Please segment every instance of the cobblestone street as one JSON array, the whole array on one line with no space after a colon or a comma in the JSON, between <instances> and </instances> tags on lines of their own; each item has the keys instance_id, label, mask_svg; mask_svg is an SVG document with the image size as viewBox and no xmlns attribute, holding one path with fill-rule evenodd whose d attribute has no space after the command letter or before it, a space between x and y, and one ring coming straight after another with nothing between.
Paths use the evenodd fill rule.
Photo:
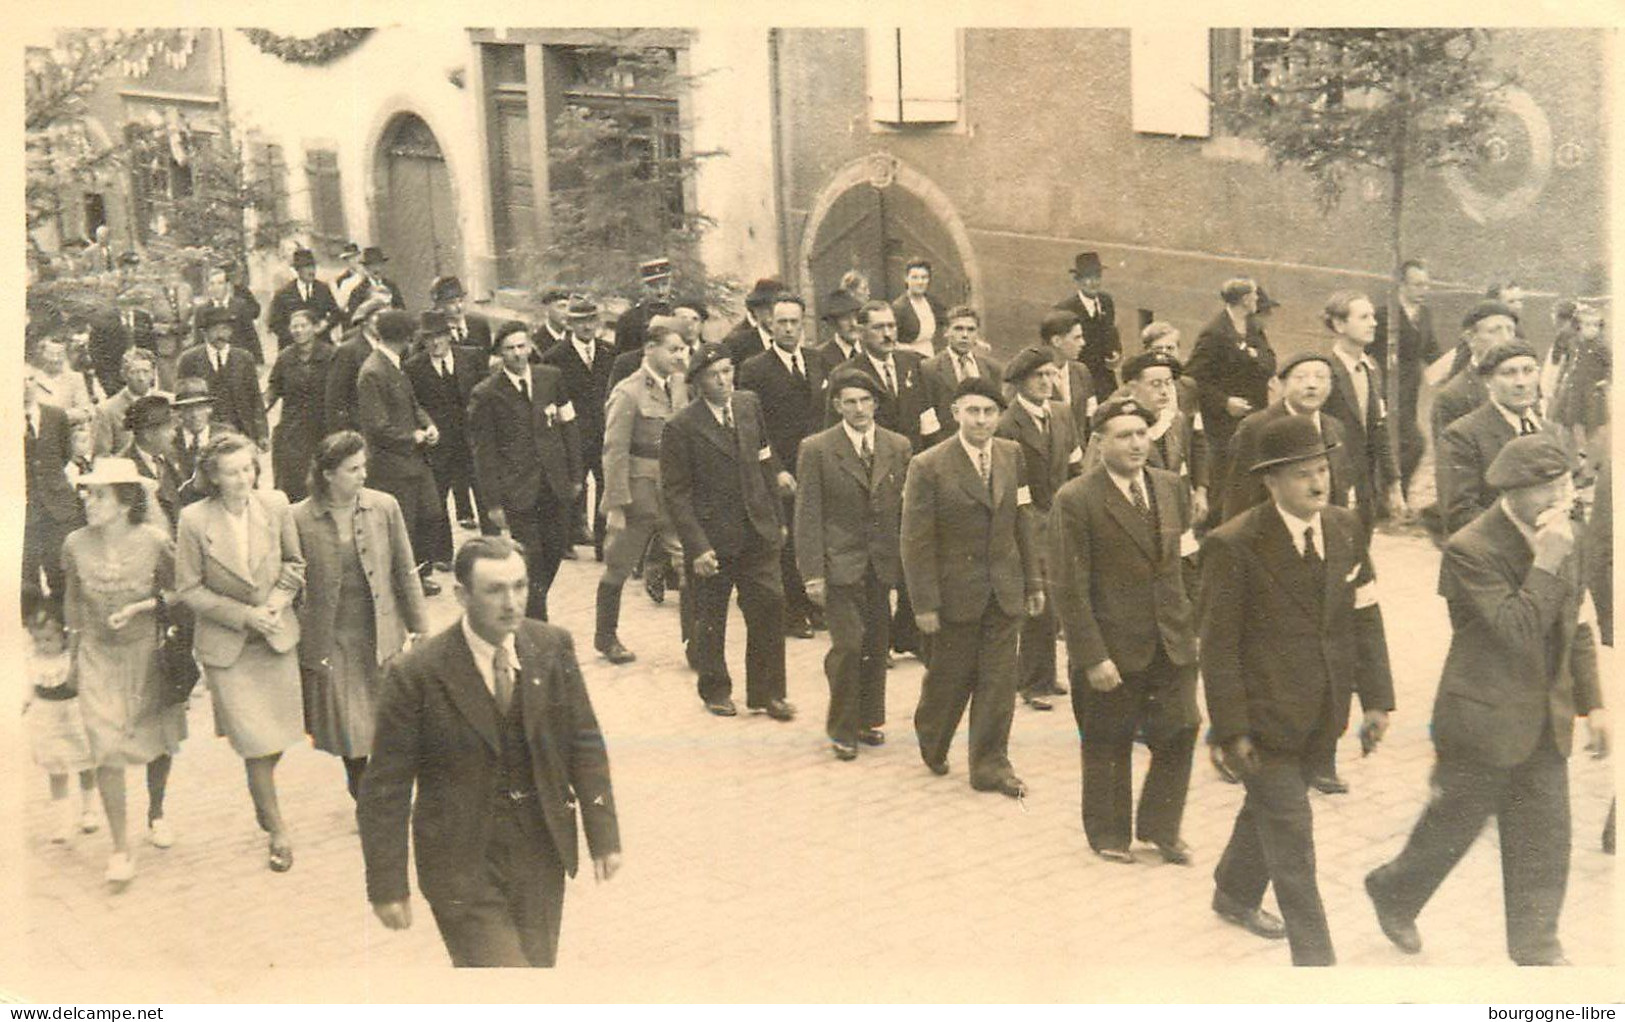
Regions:
<instances>
[{"instance_id":1,"label":"cobblestone street","mask_svg":"<svg viewBox=\"0 0 1625 1022\"><path fill-rule=\"evenodd\" d=\"M588 869L570 885L560 958L563 969L640 966L724 976L770 963L801 967L930 969L958 963L1047 971L1081 961L1097 967L1287 965L1287 949L1225 925L1210 912L1211 869L1228 835L1242 790L1220 782L1199 749L1185 825L1198 860L1191 869L1164 865L1146 848L1135 868L1104 863L1090 853L1079 825L1079 756L1073 719L1063 698L1053 714L1018 709L1011 758L1032 790L1024 805L967 787L961 734L948 778L933 777L918 760L910 722L923 668L908 657L889 676L889 743L848 765L830 757L822 734L825 637L789 643L791 695L801 714L788 726L750 715L724 721L704 714L680 655L674 599L657 608L630 584L623 638L640 655L636 665L616 670L590 654L591 601L599 568L584 547L584 559L565 563L554 589L555 618L575 634L592 697L608 740L625 845L625 867L610 885L594 885ZM36 967L141 969L442 968L446 961L426 906L415 897L416 925L402 934L384 930L365 903L356 827L339 762L302 746L284 757L278 780L297 843L297 866L287 875L269 873L236 756L213 734L208 699L201 685L190 711L191 736L176 761L168 812L180 838L167 852L139 844L137 879L124 893L110 896L100 878L108 850L105 829L64 846L48 844L45 778L28 779L26 945ZM1365 872L1397 851L1422 805L1431 758L1426 719L1448 636L1444 605L1434 594L1438 554L1424 537L1383 535L1375 544L1400 708L1387 744L1368 760L1346 739L1341 756L1351 795L1314 798L1320 880L1341 964L1356 966L1504 966L1496 835L1489 829L1419 920L1427 950L1407 959L1382 938L1360 884ZM1578 755L1571 764L1575 846L1562 936L1577 966L1613 962L1613 860L1597 848L1612 781L1608 765ZM456 617L448 578L446 594L433 601L440 626ZM132 771L132 818L145 807Z\"/></svg>"}]
</instances>

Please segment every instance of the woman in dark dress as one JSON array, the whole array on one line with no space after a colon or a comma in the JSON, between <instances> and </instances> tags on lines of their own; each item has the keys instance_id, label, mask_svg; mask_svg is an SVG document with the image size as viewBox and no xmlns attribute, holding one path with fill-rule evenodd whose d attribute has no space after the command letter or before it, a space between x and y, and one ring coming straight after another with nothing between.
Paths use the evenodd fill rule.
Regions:
<instances>
[{"instance_id":1,"label":"woman in dark dress","mask_svg":"<svg viewBox=\"0 0 1625 1022\"><path fill-rule=\"evenodd\" d=\"M314 314L307 310L297 310L290 316L289 329L295 344L278 354L270 374L266 398L268 411L280 400L282 404L281 415L273 431L272 464L275 486L286 494L291 502L302 500L307 494L306 473L323 434L325 384L335 349L330 341L317 335Z\"/></svg>"}]
</instances>

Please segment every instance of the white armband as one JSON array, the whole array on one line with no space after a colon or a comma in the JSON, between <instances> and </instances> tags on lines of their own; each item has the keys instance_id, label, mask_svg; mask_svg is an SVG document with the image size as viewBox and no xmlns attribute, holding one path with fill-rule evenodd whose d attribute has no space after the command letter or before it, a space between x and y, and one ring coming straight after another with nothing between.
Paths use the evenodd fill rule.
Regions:
<instances>
[{"instance_id":1,"label":"white armband","mask_svg":"<svg viewBox=\"0 0 1625 1022\"><path fill-rule=\"evenodd\" d=\"M929 434L939 432L941 427L935 407L925 409L919 416L920 429L922 434Z\"/></svg>"},{"instance_id":2,"label":"white armband","mask_svg":"<svg viewBox=\"0 0 1625 1022\"><path fill-rule=\"evenodd\" d=\"M770 446L764 445L759 449L758 456L759 462L765 462L771 459L772 454Z\"/></svg>"},{"instance_id":3,"label":"white armband","mask_svg":"<svg viewBox=\"0 0 1625 1022\"><path fill-rule=\"evenodd\" d=\"M1375 581L1371 581L1360 586L1355 590L1354 599L1354 609L1358 610L1378 605L1377 585Z\"/></svg>"},{"instance_id":4,"label":"white armband","mask_svg":"<svg viewBox=\"0 0 1625 1022\"><path fill-rule=\"evenodd\" d=\"M573 407L573 402L567 400L559 409L558 415L561 422L568 423L576 420L576 413Z\"/></svg>"},{"instance_id":5,"label":"white armband","mask_svg":"<svg viewBox=\"0 0 1625 1022\"><path fill-rule=\"evenodd\" d=\"M1019 486L1016 492L1016 502L1018 507L1031 505L1032 499L1029 486Z\"/></svg>"},{"instance_id":6,"label":"white armband","mask_svg":"<svg viewBox=\"0 0 1625 1022\"><path fill-rule=\"evenodd\" d=\"M1075 446L1069 456L1068 461L1069 465L1081 463L1084 456L1081 447Z\"/></svg>"},{"instance_id":7,"label":"white armband","mask_svg":"<svg viewBox=\"0 0 1625 1022\"><path fill-rule=\"evenodd\" d=\"M1179 557L1184 558L1199 552L1200 545L1194 535L1193 530L1187 529L1181 534L1179 542Z\"/></svg>"}]
</instances>

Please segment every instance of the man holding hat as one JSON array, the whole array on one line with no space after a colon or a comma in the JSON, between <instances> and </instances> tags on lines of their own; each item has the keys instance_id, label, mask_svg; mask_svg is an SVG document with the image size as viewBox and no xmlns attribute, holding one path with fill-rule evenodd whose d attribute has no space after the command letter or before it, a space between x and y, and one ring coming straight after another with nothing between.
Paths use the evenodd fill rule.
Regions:
<instances>
[{"instance_id":1,"label":"man holding hat","mask_svg":"<svg viewBox=\"0 0 1625 1022\"><path fill-rule=\"evenodd\" d=\"M311 250L301 247L292 252L291 264L296 277L277 290L272 297L267 318L267 327L278 340L278 351L287 350L294 342L289 324L293 312L302 309L310 311L314 318L316 335L322 335L332 328L343 326L344 317L332 291L327 284L316 277L316 258Z\"/></svg>"},{"instance_id":2,"label":"man holding hat","mask_svg":"<svg viewBox=\"0 0 1625 1022\"><path fill-rule=\"evenodd\" d=\"M378 345L376 317L392 307L388 297L375 295L359 306L352 318L354 325L348 337L335 349L326 385L324 405L324 435L342 430L355 428L356 402L356 383L361 367Z\"/></svg>"},{"instance_id":3,"label":"man holding hat","mask_svg":"<svg viewBox=\"0 0 1625 1022\"><path fill-rule=\"evenodd\" d=\"M482 316L468 316L466 305L466 290L457 276L439 276L430 285L430 298L432 309L443 315L449 332L451 345L455 348L474 347L483 354L490 351L492 337L490 325Z\"/></svg>"},{"instance_id":4,"label":"man holding hat","mask_svg":"<svg viewBox=\"0 0 1625 1022\"><path fill-rule=\"evenodd\" d=\"M774 278L763 278L757 280L745 299L745 316L720 342L735 366L740 366L749 357L772 348L771 312L775 299L786 290L782 282Z\"/></svg>"},{"instance_id":5,"label":"man holding hat","mask_svg":"<svg viewBox=\"0 0 1625 1022\"><path fill-rule=\"evenodd\" d=\"M236 327L229 311L215 306L206 306L198 311L197 321L204 338L203 344L193 346L181 355L176 368L177 377L197 377L205 380L215 401L215 416L221 424L229 426L256 442L262 451L269 449L269 430L256 366L251 354L231 344Z\"/></svg>"},{"instance_id":6,"label":"man holding hat","mask_svg":"<svg viewBox=\"0 0 1625 1022\"><path fill-rule=\"evenodd\" d=\"M1498 491L1487 482L1488 468L1504 445L1513 438L1543 432L1547 422L1538 410L1540 364L1537 354L1527 342L1516 340L1492 345L1467 372L1480 378L1488 400L1444 428L1435 452L1438 504L1446 536L1455 533L1496 502Z\"/></svg>"},{"instance_id":7,"label":"man holding hat","mask_svg":"<svg viewBox=\"0 0 1625 1022\"><path fill-rule=\"evenodd\" d=\"M820 318L830 327L830 335L824 344L808 353L822 363L826 375L832 375L835 369L858 354L861 345L862 329L858 324L859 302L846 290L838 288L827 296L820 304Z\"/></svg>"},{"instance_id":8,"label":"man holding hat","mask_svg":"<svg viewBox=\"0 0 1625 1022\"><path fill-rule=\"evenodd\" d=\"M602 561L605 526L602 504L604 477L602 458L605 425L604 408L616 352L599 337L600 308L590 297L579 295L570 299L568 310L569 336L567 341L558 343L543 353L542 362L559 369L563 376L566 398L577 411L577 427L581 449L582 476L577 482L583 486L572 510L573 544L593 544L598 559ZM589 531L585 478L590 474L595 482L594 497L596 502ZM636 333L641 338L647 331L646 322Z\"/></svg>"},{"instance_id":9,"label":"man holding hat","mask_svg":"<svg viewBox=\"0 0 1625 1022\"><path fill-rule=\"evenodd\" d=\"M1515 341L1518 321L1516 314L1500 302L1480 301L1464 315L1462 341L1467 353L1467 371L1457 373L1435 394L1430 413L1430 433L1436 451L1441 442L1444 431L1457 420L1482 404L1487 398L1486 379L1472 370L1492 347Z\"/></svg>"},{"instance_id":10,"label":"man holding hat","mask_svg":"<svg viewBox=\"0 0 1625 1022\"><path fill-rule=\"evenodd\" d=\"M1000 418L995 435L1021 445L1035 520L1035 535L1041 574L1049 579L1046 532L1053 497L1063 484L1080 473L1084 460L1068 407L1052 400L1055 377L1060 374L1047 349L1032 346L1016 354L1003 377L1015 389L1015 396ZM1055 608L1051 606L1039 615L1023 619L1019 652L1020 681L1018 691L1026 705L1043 712L1054 708L1046 697L1067 692L1057 681ZM953 322L950 318L950 346L954 343Z\"/></svg>"},{"instance_id":11,"label":"man holding hat","mask_svg":"<svg viewBox=\"0 0 1625 1022\"><path fill-rule=\"evenodd\" d=\"M1076 286L1075 292L1055 306L1075 316L1083 326L1084 341L1080 361L1089 369L1095 395L1108 395L1116 389L1114 370L1121 355L1121 345L1112 296L1101 289L1103 267L1097 252L1080 252L1075 258L1071 274Z\"/></svg>"},{"instance_id":12,"label":"man holding hat","mask_svg":"<svg viewBox=\"0 0 1625 1022\"><path fill-rule=\"evenodd\" d=\"M401 362L414 336L412 316L396 308L380 312L376 318L378 345L361 366L356 385L358 430L365 438L369 447L368 483L394 497L401 507L425 596L437 596L442 589L432 578L434 552L450 541L444 499L436 500L436 483L427 452L442 441L438 428L418 402Z\"/></svg>"},{"instance_id":13,"label":"man holding hat","mask_svg":"<svg viewBox=\"0 0 1625 1022\"><path fill-rule=\"evenodd\" d=\"M1431 729L1436 755L1427 805L1400 855L1365 878L1381 929L1402 950L1413 955L1422 948L1415 920L1442 882L1474 842L1491 814L1498 819L1508 952L1518 965L1566 965L1557 929L1566 890L1571 845L1567 758L1572 748L1575 716L1587 717L1590 752L1605 756L1609 745L1591 626L1580 621L1584 584L1572 516L1572 460L1555 436L1537 433L1508 440L1488 467L1487 484L1500 494L1491 507L1452 536L1444 548L1438 589L1448 604L1453 633L1434 703Z\"/></svg>"},{"instance_id":14,"label":"man holding hat","mask_svg":"<svg viewBox=\"0 0 1625 1022\"><path fill-rule=\"evenodd\" d=\"M1132 865L1131 838L1152 842L1165 862L1188 865L1191 851L1180 835L1199 718L1196 701L1197 647L1195 613L1184 583L1182 559L1195 548L1190 491L1181 476L1148 464L1156 414L1131 397L1110 400L1097 409L1092 439L1101 463L1059 489L1049 516L1049 590L1068 643L1072 700L1083 752L1082 820L1091 848L1106 861ZM1152 754L1135 821L1131 761L1135 737L1142 736Z\"/></svg>"},{"instance_id":15,"label":"man holding hat","mask_svg":"<svg viewBox=\"0 0 1625 1022\"><path fill-rule=\"evenodd\" d=\"M420 315L418 334L423 348L405 360L404 369L420 406L440 431L440 442L429 449L429 461L434 474L438 507L444 508L448 491L452 496L460 526L476 530L484 510L475 486L471 447L466 424L466 410L474 388L486 374L488 344L480 347L455 345L451 325L445 312L431 310ZM437 530L434 548L420 553L448 572L453 553L449 519L444 529Z\"/></svg>"},{"instance_id":16,"label":"man holding hat","mask_svg":"<svg viewBox=\"0 0 1625 1022\"><path fill-rule=\"evenodd\" d=\"M386 292L390 295L390 305L399 311L405 308L403 292L394 282L383 276L383 269L388 260L382 249L376 246L368 246L363 249L360 264L361 277L350 292L346 308L352 315L375 293Z\"/></svg>"},{"instance_id":17,"label":"man holding hat","mask_svg":"<svg viewBox=\"0 0 1625 1022\"><path fill-rule=\"evenodd\" d=\"M729 597L736 586L746 627L746 684L748 709L784 722L794 718L794 707L786 701L784 602L779 553L785 538L781 497L794 492L794 479L782 468L769 443L762 409L755 393L734 390L732 364L722 345L706 344L689 361L690 403L666 424L659 455L663 498L682 545L692 616L691 660L698 671L699 696L714 716L736 716L724 650Z\"/></svg>"},{"instance_id":18,"label":"man holding hat","mask_svg":"<svg viewBox=\"0 0 1625 1022\"><path fill-rule=\"evenodd\" d=\"M1261 476L1269 497L1209 533L1203 546L1200 664L1211 723L1209 741L1220 749L1220 764L1246 786L1246 797L1215 873L1214 911L1227 921L1268 939L1288 938L1294 965L1332 965L1335 957L1316 878L1312 818L1307 793L1311 759L1346 730L1350 691L1359 691L1364 714L1359 736L1367 752L1385 735L1394 700L1384 631L1362 525L1354 512L1329 505L1331 475L1326 438L1306 416L1286 415L1264 424L1247 469ZM1265 889L1273 883L1284 922L1259 907Z\"/></svg>"},{"instance_id":19,"label":"man holding hat","mask_svg":"<svg viewBox=\"0 0 1625 1022\"><path fill-rule=\"evenodd\" d=\"M918 630L933 640L914 722L923 761L938 776L948 773L947 755L965 709L970 704L969 773L971 787L1020 799L1027 791L1008 760L1008 744L1015 699L1018 640L1022 619L1044 613L1045 600L1033 505L1023 454L1018 443L994 437L1003 401L998 389L986 377L970 377L959 384L952 410L959 428L955 436L915 456L907 472L902 513L902 562Z\"/></svg>"},{"instance_id":20,"label":"man holding hat","mask_svg":"<svg viewBox=\"0 0 1625 1022\"><path fill-rule=\"evenodd\" d=\"M662 257L644 261L637 267L642 292L641 297L618 318L615 325L615 344L625 350L641 352L646 328L652 316L672 313L671 298L673 282L673 270L669 259ZM547 350L544 344L540 349Z\"/></svg>"},{"instance_id":21,"label":"man holding hat","mask_svg":"<svg viewBox=\"0 0 1625 1022\"><path fill-rule=\"evenodd\" d=\"M843 367L830 378L827 394L841 422L805 439L799 447L794 531L797 563L810 601L823 608L832 644L824 664L831 695L825 729L837 760L855 760L860 743L876 747L884 742L886 662L889 645L889 594L902 580L900 530L904 481L912 450L906 438L874 423L880 387L870 375Z\"/></svg>"},{"instance_id":22,"label":"man holding hat","mask_svg":"<svg viewBox=\"0 0 1625 1022\"><path fill-rule=\"evenodd\" d=\"M1302 351L1283 361L1277 375L1281 386L1280 397L1263 409L1249 414L1237 427L1230 443L1230 458L1223 487L1220 521L1226 521L1266 499L1267 492L1261 478L1248 469L1255 459L1261 431L1271 422L1290 416L1304 417L1325 438L1330 451L1331 490L1328 495L1331 503L1341 507L1356 507L1360 501L1356 475L1348 463L1342 423L1321 411L1331 392L1332 381L1331 355L1318 351Z\"/></svg>"}]
</instances>

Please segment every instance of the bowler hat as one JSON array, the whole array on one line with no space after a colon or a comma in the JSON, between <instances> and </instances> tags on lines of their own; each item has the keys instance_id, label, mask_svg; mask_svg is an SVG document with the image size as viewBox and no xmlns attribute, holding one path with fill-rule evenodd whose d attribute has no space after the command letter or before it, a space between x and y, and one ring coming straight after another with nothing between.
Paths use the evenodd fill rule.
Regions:
<instances>
[{"instance_id":1,"label":"bowler hat","mask_svg":"<svg viewBox=\"0 0 1625 1022\"><path fill-rule=\"evenodd\" d=\"M731 357L727 349L722 345L715 343L705 343L689 359L687 373L688 379L697 380L714 364L724 361L731 361Z\"/></svg>"},{"instance_id":2,"label":"bowler hat","mask_svg":"<svg viewBox=\"0 0 1625 1022\"><path fill-rule=\"evenodd\" d=\"M414 328L412 317L406 311L391 308L380 313L375 324L377 332L381 340L398 343L410 342Z\"/></svg>"},{"instance_id":3,"label":"bowler hat","mask_svg":"<svg viewBox=\"0 0 1625 1022\"><path fill-rule=\"evenodd\" d=\"M652 282L672 276L672 268L669 259L663 258L656 258L639 263L638 271L640 279L646 282Z\"/></svg>"},{"instance_id":4,"label":"bowler hat","mask_svg":"<svg viewBox=\"0 0 1625 1022\"><path fill-rule=\"evenodd\" d=\"M822 301L821 318L828 320L833 320L845 315L854 314L860 310L861 306L853 296L845 290L837 288Z\"/></svg>"},{"instance_id":5,"label":"bowler hat","mask_svg":"<svg viewBox=\"0 0 1625 1022\"><path fill-rule=\"evenodd\" d=\"M449 319L445 313L434 310L429 310L420 314L418 326L418 333L423 336L434 336L449 333L450 329Z\"/></svg>"},{"instance_id":6,"label":"bowler hat","mask_svg":"<svg viewBox=\"0 0 1625 1022\"><path fill-rule=\"evenodd\" d=\"M1485 482L1491 487L1502 492L1547 483L1573 470L1573 463L1568 453L1553 433L1537 433L1530 435L1517 437L1507 442L1493 459L1485 473Z\"/></svg>"},{"instance_id":7,"label":"bowler hat","mask_svg":"<svg viewBox=\"0 0 1625 1022\"><path fill-rule=\"evenodd\" d=\"M752 289L745 298L745 306L752 309L772 304L776 297L785 290L784 284L776 278L761 278L756 281Z\"/></svg>"},{"instance_id":8,"label":"bowler hat","mask_svg":"<svg viewBox=\"0 0 1625 1022\"><path fill-rule=\"evenodd\" d=\"M135 484L150 488L157 486L155 481L141 474L132 459L106 455L95 458L89 471L79 476L77 482L78 486L93 486Z\"/></svg>"},{"instance_id":9,"label":"bowler hat","mask_svg":"<svg viewBox=\"0 0 1625 1022\"><path fill-rule=\"evenodd\" d=\"M1504 316L1517 323L1519 318L1516 312L1500 301L1486 300L1477 303L1469 309L1462 321L1463 330L1471 329L1482 320L1496 316Z\"/></svg>"},{"instance_id":10,"label":"bowler hat","mask_svg":"<svg viewBox=\"0 0 1625 1022\"><path fill-rule=\"evenodd\" d=\"M583 295L573 295L570 300L566 315L570 318L586 318L598 315L600 308L597 303L587 296Z\"/></svg>"},{"instance_id":11,"label":"bowler hat","mask_svg":"<svg viewBox=\"0 0 1625 1022\"><path fill-rule=\"evenodd\" d=\"M1120 371L1122 381L1126 383L1135 380L1146 370L1155 367L1165 367L1171 370L1172 376L1176 378L1182 375L1182 366L1177 358L1162 352L1145 351L1127 360L1122 366Z\"/></svg>"},{"instance_id":12,"label":"bowler hat","mask_svg":"<svg viewBox=\"0 0 1625 1022\"><path fill-rule=\"evenodd\" d=\"M135 400L126 411L124 418L124 427L132 432L136 432L168 423L172 417L171 404L169 398L161 394L147 394Z\"/></svg>"},{"instance_id":13,"label":"bowler hat","mask_svg":"<svg viewBox=\"0 0 1625 1022\"><path fill-rule=\"evenodd\" d=\"M955 389L954 396L954 401L967 396L978 396L988 398L1001 408L1005 406L1005 400L998 386L984 376L974 376L961 379Z\"/></svg>"},{"instance_id":14,"label":"bowler hat","mask_svg":"<svg viewBox=\"0 0 1625 1022\"><path fill-rule=\"evenodd\" d=\"M1091 429L1098 432L1112 419L1126 415L1137 416L1149 426L1157 422L1157 415L1134 398L1117 398L1105 402L1098 406L1091 419Z\"/></svg>"},{"instance_id":15,"label":"bowler hat","mask_svg":"<svg viewBox=\"0 0 1625 1022\"><path fill-rule=\"evenodd\" d=\"M364 266L381 266L389 261L381 248L377 246L366 246L363 251L361 261Z\"/></svg>"},{"instance_id":16,"label":"bowler hat","mask_svg":"<svg viewBox=\"0 0 1625 1022\"><path fill-rule=\"evenodd\" d=\"M1295 368L1307 362L1317 361L1326 365L1330 371L1332 367L1331 356L1323 352L1312 350L1308 350L1295 353L1283 361L1279 367L1276 374L1278 379L1285 380Z\"/></svg>"},{"instance_id":17,"label":"bowler hat","mask_svg":"<svg viewBox=\"0 0 1625 1022\"><path fill-rule=\"evenodd\" d=\"M441 276L432 281L430 298L432 303L439 303L465 297L466 292L459 278L455 276Z\"/></svg>"},{"instance_id":18,"label":"bowler hat","mask_svg":"<svg viewBox=\"0 0 1625 1022\"><path fill-rule=\"evenodd\" d=\"M1490 347L1479 360L1476 371L1482 375L1491 375L1504 362L1517 357L1526 357L1539 362L1539 357L1531 345L1521 340L1496 344Z\"/></svg>"},{"instance_id":19,"label":"bowler hat","mask_svg":"<svg viewBox=\"0 0 1625 1022\"><path fill-rule=\"evenodd\" d=\"M205 330L218 325L229 325L233 324L233 318L229 309L214 305L205 305L195 313L195 325L200 329Z\"/></svg>"},{"instance_id":20,"label":"bowler hat","mask_svg":"<svg viewBox=\"0 0 1625 1022\"><path fill-rule=\"evenodd\" d=\"M1327 444L1313 421L1306 416L1288 415L1270 422L1260 430L1256 460L1247 470L1254 474L1281 466L1324 456L1337 447L1336 443Z\"/></svg>"},{"instance_id":21,"label":"bowler hat","mask_svg":"<svg viewBox=\"0 0 1625 1022\"><path fill-rule=\"evenodd\" d=\"M558 301L567 301L570 296L569 292L562 288L552 287L542 291L539 300L542 305L550 305Z\"/></svg>"},{"instance_id":22,"label":"bowler hat","mask_svg":"<svg viewBox=\"0 0 1625 1022\"><path fill-rule=\"evenodd\" d=\"M1032 345L1018 352L1006 367L1004 378L1007 382L1018 383L1046 366L1053 364L1054 360L1052 351Z\"/></svg>"},{"instance_id":23,"label":"bowler hat","mask_svg":"<svg viewBox=\"0 0 1625 1022\"><path fill-rule=\"evenodd\" d=\"M356 243L352 241L345 243L340 252L341 258L348 258L358 256L361 251L361 247Z\"/></svg>"},{"instance_id":24,"label":"bowler hat","mask_svg":"<svg viewBox=\"0 0 1625 1022\"><path fill-rule=\"evenodd\" d=\"M291 257L291 264L294 268L313 267L318 263L313 250L301 247L294 250Z\"/></svg>"},{"instance_id":25,"label":"bowler hat","mask_svg":"<svg viewBox=\"0 0 1625 1022\"><path fill-rule=\"evenodd\" d=\"M208 381L199 377L183 377L177 383L175 394L171 406L176 409L204 404L212 404L214 400L210 393Z\"/></svg>"},{"instance_id":26,"label":"bowler hat","mask_svg":"<svg viewBox=\"0 0 1625 1022\"><path fill-rule=\"evenodd\" d=\"M1078 277L1091 276L1101 276L1103 272L1103 266L1097 252L1087 250L1076 255L1072 271L1073 275Z\"/></svg>"},{"instance_id":27,"label":"bowler hat","mask_svg":"<svg viewBox=\"0 0 1625 1022\"><path fill-rule=\"evenodd\" d=\"M828 378L828 394L837 399L842 389L854 387L866 390L878 400L882 395L881 386L874 376L867 372L853 367L840 367Z\"/></svg>"}]
</instances>

